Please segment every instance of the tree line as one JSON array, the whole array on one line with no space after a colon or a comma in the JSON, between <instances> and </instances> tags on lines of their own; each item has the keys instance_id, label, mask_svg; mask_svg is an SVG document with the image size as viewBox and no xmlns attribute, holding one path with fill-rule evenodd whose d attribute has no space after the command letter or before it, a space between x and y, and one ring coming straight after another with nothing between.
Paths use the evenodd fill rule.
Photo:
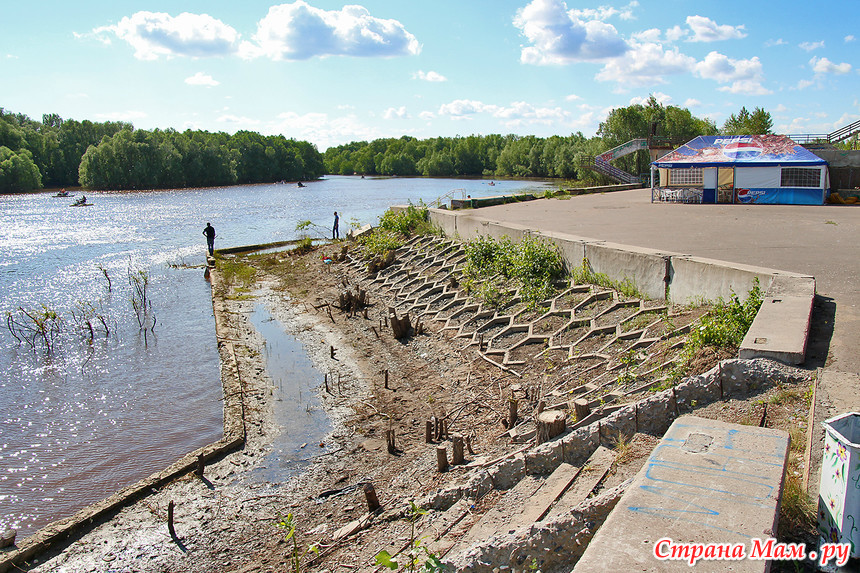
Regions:
<instances>
[{"instance_id":1,"label":"tree line","mask_svg":"<svg viewBox=\"0 0 860 573\"><path fill-rule=\"evenodd\" d=\"M433 138L421 140L409 136L379 139L369 142L356 142L330 148L324 153L326 173L348 175L352 174L394 176L457 176L526 177L576 179L591 183L608 183L603 176L585 167L596 156L612 148L634 139L658 135L677 145L701 135L770 133L772 125L769 113L758 108L751 115L744 107L737 116L733 114L720 131L710 119L696 117L686 108L662 105L652 96L643 104L636 104L612 110L600 125L595 136L587 138L580 132L566 136L541 137L496 134ZM650 160L648 154L638 153L617 159L614 165L633 174L648 173Z\"/></svg>"},{"instance_id":2,"label":"tree line","mask_svg":"<svg viewBox=\"0 0 860 573\"><path fill-rule=\"evenodd\" d=\"M452 177L530 177L580 180L589 184L607 183L603 176L585 167L595 156L632 139L661 136L677 145L700 135L772 133L771 114L757 107L752 113L744 108L731 115L720 130L711 119L695 117L688 109L659 103L653 96L644 103L613 109L590 139L580 132L566 136L477 135L420 139L408 136L356 142L329 148L323 155L308 142L242 130L232 135L223 132L160 130L136 130L130 123L65 120L55 114L43 115L41 122L0 109L0 192L32 191L45 187L82 186L93 189L138 189L198 187L315 179L323 174ZM650 160L646 153L636 153L615 160L614 165L632 174L648 173Z\"/></svg>"},{"instance_id":3,"label":"tree line","mask_svg":"<svg viewBox=\"0 0 860 573\"><path fill-rule=\"evenodd\" d=\"M55 114L44 114L40 123L23 114L12 113L0 108L0 192L26 192L48 187L82 186L91 189L143 189L197 187L314 179L324 175L323 157L312 144L279 136L264 136L256 132L240 131L232 135L221 132L160 130L136 130L130 123L65 120Z\"/></svg>"}]
</instances>

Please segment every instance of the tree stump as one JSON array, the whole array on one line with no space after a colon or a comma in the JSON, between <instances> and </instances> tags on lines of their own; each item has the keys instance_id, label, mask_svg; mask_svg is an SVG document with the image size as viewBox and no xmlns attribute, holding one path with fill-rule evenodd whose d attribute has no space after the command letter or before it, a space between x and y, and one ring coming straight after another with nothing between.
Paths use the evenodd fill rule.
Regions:
<instances>
[{"instance_id":1,"label":"tree stump","mask_svg":"<svg viewBox=\"0 0 860 573\"><path fill-rule=\"evenodd\" d=\"M436 450L437 456L437 470L440 472L445 472L448 468L447 453L445 445L439 445Z\"/></svg>"},{"instance_id":2,"label":"tree stump","mask_svg":"<svg viewBox=\"0 0 860 573\"><path fill-rule=\"evenodd\" d=\"M425 443L432 443L434 436L434 424L432 420L427 420L425 424Z\"/></svg>"},{"instance_id":3,"label":"tree stump","mask_svg":"<svg viewBox=\"0 0 860 573\"><path fill-rule=\"evenodd\" d=\"M583 398L579 398L574 401L574 406L576 418L577 421L580 421L587 417L591 412L588 400Z\"/></svg>"},{"instance_id":4,"label":"tree stump","mask_svg":"<svg viewBox=\"0 0 860 573\"><path fill-rule=\"evenodd\" d=\"M510 398L509 403L508 428L513 428L516 424L518 417L518 400L514 398Z\"/></svg>"},{"instance_id":5,"label":"tree stump","mask_svg":"<svg viewBox=\"0 0 860 573\"><path fill-rule=\"evenodd\" d=\"M374 487L370 482L364 484L363 489L366 499L369 513L372 513L381 507Z\"/></svg>"},{"instance_id":6,"label":"tree stump","mask_svg":"<svg viewBox=\"0 0 860 573\"><path fill-rule=\"evenodd\" d=\"M390 307L389 312L389 321L393 334L396 339L401 339L407 336L412 327L408 313L401 318L398 318L394 309Z\"/></svg>"},{"instance_id":7,"label":"tree stump","mask_svg":"<svg viewBox=\"0 0 860 573\"><path fill-rule=\"evenodd\" d=\"M538 445L543 443L557 436L566 430L566 414L560 410L547 410L538 415L536 422L537 424L537 432L536 436Z\"/></svg>"},{"instance_id":8,"label":"tree stump","mask_svg":"<svg viewBox=\"0 0 860 573\"><path fill-rule=\"evenodd\" d=\"M462 465L464 462L464 439L462 435L456 433L452 435L452 465Z\"/></svg>"}]
</instances>

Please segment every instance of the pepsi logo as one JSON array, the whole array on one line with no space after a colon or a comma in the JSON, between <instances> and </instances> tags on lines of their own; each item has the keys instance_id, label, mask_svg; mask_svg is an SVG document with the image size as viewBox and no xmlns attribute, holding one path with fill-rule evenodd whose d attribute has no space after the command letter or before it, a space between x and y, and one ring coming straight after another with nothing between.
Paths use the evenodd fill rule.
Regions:
<instances>
[{"instance_id":1,"label":"pepsi logo","mask_svg":"<svg viewBox=\"0 0 860 573\"><path fill-rule=\"evenodd\" d=\"M740 141L736 141L728 144L723 149L723 153L727 158L735 160L749 160L757 158L762 154L762 148L756 143Z\"/></svg>"},{"instance_id":2,"label":"pepsi logo","mask_svg":"<svg viewBox=\"0 0 860 573\"><path fill-rule=\"evenodd\" d=\"M738 202L743 203L749 203L753 201L753 196L748 189L737 189L737 198Z\"/></svg>"}]
</instances>

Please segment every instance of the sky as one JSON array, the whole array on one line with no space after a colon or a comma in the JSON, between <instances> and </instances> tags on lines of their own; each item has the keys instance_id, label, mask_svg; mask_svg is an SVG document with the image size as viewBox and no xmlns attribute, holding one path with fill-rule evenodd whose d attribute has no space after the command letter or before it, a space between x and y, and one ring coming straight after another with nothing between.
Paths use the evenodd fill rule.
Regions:
<instances>
[{"instance_id":1,"label":"sky","mask_svg":"<svg viewBox=\"0 0 860 573\"><path fill-rule=\"evenodd\" d=\"M366 0L357 5L328 0L265 1L255 0L33 0L5 3L0 16L0 107L36 119L53 112L66 119L129 122L139 129L196 129L233 133L244 129L312 142L321 150L350 142L407 135L419 138L478 134L567 135L579 132L590 138L612 109L646 101L651 94L664 105L680 106L721 126L733 112L760 107L771 113L776 134L827 133L860 118L860 4L857 0L805 1L748 1L627 0L613 3L552 0Z\"/></svg>"}]
</instances>

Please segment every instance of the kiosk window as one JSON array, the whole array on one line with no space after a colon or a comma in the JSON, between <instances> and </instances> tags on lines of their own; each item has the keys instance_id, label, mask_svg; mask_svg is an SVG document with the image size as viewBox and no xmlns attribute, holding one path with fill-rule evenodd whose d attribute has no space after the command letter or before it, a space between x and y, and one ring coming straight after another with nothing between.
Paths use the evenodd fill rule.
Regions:
<instances>
[{"instance_id":1,"label":"kiosk window","mask_svg":"<svg viewBox=\"0 0 860 573\"><path fill-rule=\"evenodd\" d=\"M783 187L793 187L816 188L820 187L821 173L820 168L782 168L781 173L781 181L780 185Z\"/></svg>"},{"instance_id":2,"label":"kiosk window","mask_svg":"<svg viewBox=\"0 0 860 573\"><path fill-rule=\"evenodd\" d=\"M687 169L674 169L670 171L670 186L697 186L701 187L703 184L703 177L702 168L691 168Z\"/></svg>"}]
</instances>

